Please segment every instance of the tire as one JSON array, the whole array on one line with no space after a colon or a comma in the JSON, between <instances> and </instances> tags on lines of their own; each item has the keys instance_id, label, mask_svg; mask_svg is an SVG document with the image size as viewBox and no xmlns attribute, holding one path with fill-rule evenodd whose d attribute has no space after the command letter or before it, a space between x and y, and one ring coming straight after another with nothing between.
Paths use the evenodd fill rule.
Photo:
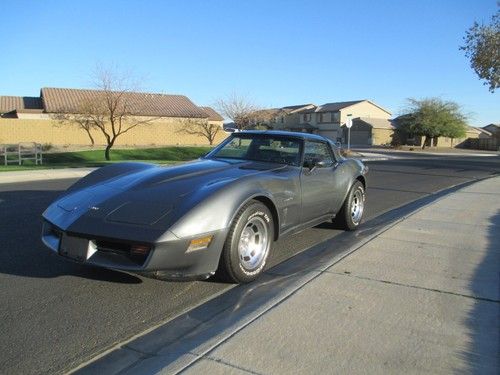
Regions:
<instances>
[{"instance_id":1,"label":"tire","mask_svg":"<svg viewBox=\"0 0 500 375\"><path fill-rule=\"evenodd\" d=\"M341 209L336 217L336 219L341 226L346 230L352 231L357 229L362 219L364 211L364 205L366 196L364 186L360 181L356 181L352 186L345 200Z\"/></svg>"},{"instance_id":2,"label":"tire","mask_svg":"<svg viewBox=\"0 0 500 375\"><path fill-rule=\"evenodd\" d=\"M272 214L268 208L260 202L253 200L243 206L234 219L232 223L222 251L218 272L220 277L226 281L240 283L247 283L253 281L263 272L271 247L274 237L274 227Z\"/></svg>"}]
</instances>

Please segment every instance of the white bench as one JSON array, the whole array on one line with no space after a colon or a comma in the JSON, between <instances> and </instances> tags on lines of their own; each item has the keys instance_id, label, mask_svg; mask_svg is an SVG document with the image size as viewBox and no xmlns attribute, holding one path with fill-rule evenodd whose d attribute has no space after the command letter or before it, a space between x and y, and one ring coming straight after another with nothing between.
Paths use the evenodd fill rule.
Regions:
<instances>
[{"instance_id":1,"label":"white bench","mask_svg":"<svg viewBox=\"0 0 500 375\"><path fill-rule=\"evenodd\" d=\"M10 163L16 163L21 166L24 160L30 160L34 161L36 165L42 164L43 160L42 153L42 145L34 142L26 143L0 145L0 161L2 156L4 160L4 165L8 165Z\"/></svg>"}]
</instances>

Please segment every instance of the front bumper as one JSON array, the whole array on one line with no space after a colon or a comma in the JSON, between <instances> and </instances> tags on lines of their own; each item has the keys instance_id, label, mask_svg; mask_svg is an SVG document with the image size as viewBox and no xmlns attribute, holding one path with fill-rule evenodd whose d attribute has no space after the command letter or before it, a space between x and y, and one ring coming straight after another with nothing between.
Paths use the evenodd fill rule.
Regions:
<instances>
[{"instance_id":1,"label":"front bumper","mask_svg":"<svg viewBox=\"0 0 500 375\"><path fill-rule=\"evenodd\" d=\"M68 232L62 230L45 219L42 231L42 241L50 250L59 255L80 263L101 267L147 274L159 274L167 278L189 278L213 274L218 266L220 255L226 238L227 230L223 230L211 233L199 234L191 237L179 239L175 238L167 241L147 244L142 242L136 243L126 240ZM212 234L213 238L208 248L192 251L188 250L191 239ZM144 245L150 247L149 252L143 256L132 255L130 249L132 245Z\"/></svg>"}]
</instances>

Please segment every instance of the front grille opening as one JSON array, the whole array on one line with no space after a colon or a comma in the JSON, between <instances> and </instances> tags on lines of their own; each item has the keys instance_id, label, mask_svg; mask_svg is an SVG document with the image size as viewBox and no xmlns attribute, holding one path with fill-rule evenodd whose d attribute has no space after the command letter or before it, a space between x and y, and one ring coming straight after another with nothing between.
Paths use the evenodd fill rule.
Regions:
<instances>
[{"instance_id":1,"label":"front grille opening","mask_svg":"<svg viewBox=\"0 0 500 375\"><path fill-rule=\"evenodd\" d=\"M99 251L116 253L127 254L127 256L130 252L130 244L115 242L98 240L96 243L97 248Z\"/></svg>"},{"instance_id":2,"label":"front grille opening","mask_svg":"<svg viewBox=\"0 0 500 375\"><path fill-rule=\"evenodd\" d=\"M131 252L132 244L128 243L110 241L106 240L98 240L95 241L98 251L105 253L110 253L117 254L125 256L130 260L137 264L142 265L145 261L149 253L143 254L137 254L132 251Z\"/></svg>"},{"instance_id":3,"label":"front grille opening","mask_svg":"<svg viewBox=\"0 0 500 375\"><path fill-rule=\"evenodd\" d=\"M49 235L53 236L60 239L62 236L62 231L53 225L50 225L49 230Z\"/></svg>"}]
</instances>

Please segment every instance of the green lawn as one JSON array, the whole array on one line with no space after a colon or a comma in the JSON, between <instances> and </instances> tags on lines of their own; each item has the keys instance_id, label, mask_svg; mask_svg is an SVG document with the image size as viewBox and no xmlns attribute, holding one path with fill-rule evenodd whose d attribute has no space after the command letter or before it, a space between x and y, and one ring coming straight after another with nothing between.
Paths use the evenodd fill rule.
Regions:
<instances>
[{"instance_id":1,"label":"green lawn","mask_svg":"<svg viewBox=\"0 0 500 375\"><path fill-rule=\"evenodd\" d=\"M111 161L104 160L104 150L95 150L74 152L54 153L47 153L43 154L43 165L36 165L30 161L24 161L22 166L10 164L8 166L0 165L0 171L9 171L77 167L91 167L102 166L110 163L126 161L139 161L163 164L168 164L195 159L205 154L212 149L209 147L172 147L141 149L121 149L111 150ZM4 161L0 159L0 164Z\"/></svg>"}]
</instances>

